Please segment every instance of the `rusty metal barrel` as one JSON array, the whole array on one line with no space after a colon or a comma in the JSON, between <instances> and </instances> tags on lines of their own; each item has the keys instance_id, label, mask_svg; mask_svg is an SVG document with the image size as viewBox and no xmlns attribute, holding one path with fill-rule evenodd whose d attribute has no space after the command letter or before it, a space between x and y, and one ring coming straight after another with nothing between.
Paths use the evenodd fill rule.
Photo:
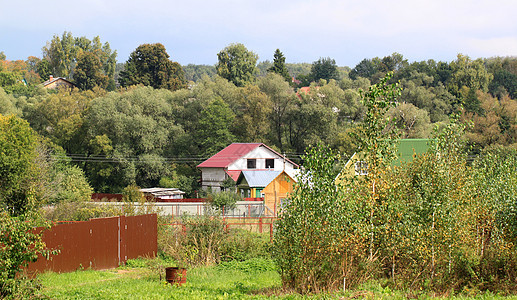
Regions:
<instances>
[{"instance_id":1,"label":"rusty metal barrel","mask_svg":"<svg viewBox=\"0 0 517 300\"><path fill-rule=\"evenodd\" d=\"M181 286L182 284L186 283L186 276L187 276L186 272L187 272L186 268L172 267L168 267L164 270L166 270L166 281L173 285Z\"/></svg>"}]
</instances>

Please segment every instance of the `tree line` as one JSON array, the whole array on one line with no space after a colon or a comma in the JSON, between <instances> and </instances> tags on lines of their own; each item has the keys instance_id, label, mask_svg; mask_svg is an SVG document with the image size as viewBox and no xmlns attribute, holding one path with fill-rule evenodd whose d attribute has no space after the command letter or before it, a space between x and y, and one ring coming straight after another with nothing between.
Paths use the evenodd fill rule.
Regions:
<instances>
[{"instance_id":1,"label":"tree line","mask_svg":"<svg viewBox=\"0 0 517 300\"><path fill-rule=\"evenodd\" d=\"M470 125L465 133L474 154L491 145L511 146L516 142L517 110L515 103L517 81L517 60L510 57L474 60L461 54L453 62L438 62L431 60L409 63L401 54L395 53L382 58L364 59L353 68L337 66L333 58L323 57L310 64L288 64L279 48L273 54L273 61L258 62L258 55L241 44L230 44L217 54L218 62L215 66L180 65L171 58L162 44L144 44L137 47L124 64L117 64L115 52L98 38L75 37L67 31L62 36L55 35L43 48L42 58L30 57L25 61L8 61L4 54L0 56L0 114L13 114L28 121L37 134L47 139L57 148L62 150L82 170L96 192L119 192L128 185L135 184L143 187L172 185L184 188L191 197L198 188L199 173L194 166L232 142L264 142L294 160L298 160L308 145L322 142L351 156L357 149L357 130L365 116L366 107L360 102L360 93L383 78L387 72L393 72L390 83L399 82L402 89L397 105L387 112L387 116L396 121L390 124L400 131L403 138L428 138L434 127L447 124L451 115L461 110L461 119ZM69 78L78 88L71 90L51 91L43 89L40 83L51 75Z\"/></svg>"}]
</instances>

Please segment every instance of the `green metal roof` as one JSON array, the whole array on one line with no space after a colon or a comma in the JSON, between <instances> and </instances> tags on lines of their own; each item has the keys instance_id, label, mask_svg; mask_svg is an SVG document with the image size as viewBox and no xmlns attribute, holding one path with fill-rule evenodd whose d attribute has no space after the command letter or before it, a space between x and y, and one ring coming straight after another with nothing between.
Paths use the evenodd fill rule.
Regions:
<instances>
[{"instance_id":1,"label":"green metal roof","mask_svg":"<svg viewBox=\"0 0 517 300\"><path fill-rule=\"evenodd\" d=\"M428 139L401 139L397 141L398 143L397 148L397 152L398 159L393 163L396 165L401 165L399 164L412 161L414 154L422 154L426 152L429 148L429 144L430 140Z\"/></svg>"}]
</instances>

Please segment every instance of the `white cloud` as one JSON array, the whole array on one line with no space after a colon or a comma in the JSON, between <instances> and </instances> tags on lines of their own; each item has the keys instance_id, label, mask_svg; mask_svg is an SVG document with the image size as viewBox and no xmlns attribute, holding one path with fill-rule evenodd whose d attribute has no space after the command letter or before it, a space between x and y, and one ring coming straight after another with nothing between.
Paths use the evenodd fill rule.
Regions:
<instances>
[{"instance_id":1,"label":"white cloud","mask_svg":"<svg viewBox=\"0 0 517 300\"><path fill-rule=\"evenodd\" d=\"M173 53L184 53L182 63L215 62L216 53L231 42L242 42L251 50L258 52L262 59L270 59L275 48L290 49L286 56L310 62L321 56L332 56L341 64L353 65L363 58L369 58L373 55L388 55L395 51L417 57L433 56L427 58L454 57L456 53L487 55L512 55L516 52L517 24L514 20L514 13L517 9L517 0L372 0L264 0L260 1L242 0L221 0L217 1L199 0L182 1L158 0L84 0L72 1L56 0L51 4L37 0L7 1L0 11L0 43L10 54L24 51L38 55L45 40L50 40L53 34L61 34L66 30L77 36L93 37L99 35L102 41L108 41L120 54L119 59L124 60L131 51L143 42L162 42ZM17 43L16 36L24 36L29 33L39 39L31 51L26 48L15 49ZM207 57L201 58L193 53L210 53ZM351 62L351 51L355 55ZM202 49L189 49L197 46Z\"/></svg>"},{"instance_id":2,"label":"white cloud","mask_svg":"<svg viewBox=\"0 0 517 300\"><path fill-rule=\"evenodd\" d=\"M471 53L477 57L505 56L517 56L517 37L514 36L510 37L503 37L480 39L482 38L470 38L465 40L466 49L470 49Z\"/></svg>"}]
</instances>

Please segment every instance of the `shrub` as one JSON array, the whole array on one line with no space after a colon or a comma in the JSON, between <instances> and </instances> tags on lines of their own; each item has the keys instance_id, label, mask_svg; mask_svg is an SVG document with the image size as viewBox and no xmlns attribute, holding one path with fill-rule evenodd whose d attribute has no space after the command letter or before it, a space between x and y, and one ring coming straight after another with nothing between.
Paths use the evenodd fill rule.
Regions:
<instances>
[{"instance_id":1,"label":"shrub","mask_svg":"<svg viewBox=\"0 0 517 300\"><path fill-rule=\"evenodd\" d=\"M182 221L183 227L178 228L168 227L160 229L159 244L159 251L162 251L183 265L209 265L214 264L220 261L220 245L225 240L227 235L223 221L219 218L211 216L195 216L197 217L183 216Z\"/></svg>"},{"instance_id":2,"label":"shrub","mask_svg":"<svg viewBox=\"0 0 517 300\"><path fill-rule=\"evenodd\" d=\"M302 176L285 206L281 210L279 218L276 222L274 235L273 256L279 267L282 280L285 286L295 289L302 293L315 292L324 289L330 289L343 280L345 270L341 268L348 265L352 261L347 261L348 252L344 246L346 242L346 218L350 215L346 213L341 191L337 191L334 183L335 175L332 168L337 155L322 145L309 150L304 160L304 165L306 169L302 171Z\"/></svg>"},{"instance_id":3,"label":"shrub","mask_svg":"<svg viewBox=\"0 0 517 300\"><path fill-rule=\"evenodd\" d=\"M222 261L243 261L254 258L271 258L271 246L269 234L256 233L241 229L230 229L226 238L221 245L221 254L220 256Z\"/></svg>"},{"instance_id":4,"label":"shrub","mask_svg":"<svg viewBox=\"0 0 517 300\"><path fill-rule=\"evenodd\" d=\"M383 217L383 194L386 189L386 184L382 177L390 161L394 156L393 127L389 127L389 121L385 116L399 92L396 84L387 84L392 75L388 75L377 84L370 87L369 91L361 93L364 105L367 109L363 123L358 133L361 148L367 164L367 175L357 180L353 178L346 180L343 186L337 187L335 183L336 174L334 166L341 156L327 147L320 145L309 149L304 158L304 170L288 202L282 210L276 228L274 239L274 257L280 269L283 284L302 293L316 292L322 290L334 289L341 285L345 277L350 284L358 284L379 274L382 261L379 255Z\"/></svg>"},{"instance_id":5,"label":"shrub","mask_svg":"<svg viewBox=\"0 0 517 300\"><path fill-rule=\"evenodd\" d=\"M218 212L222 212L224 210L230 210L235 208L236 206L236 202L240 200L241 200L241 196L234 191L230 190L228 191L224 191L208 195L208 201L212 207L213 208Z\"/></svg>"},{"instance_id":6,"label":"shrub","mask_svg":"<svg viewBox=\"0 0 517 300\"><path fill-rule=\"evenodd\" d=\"M29 278L23 273L23 268L27 266L29 262L35 262L39 254L46 255L52 252L45 250L45 245L41 240L41 235L32 231L36 224L34 217L23 215L15 217L11 217L8 213L0 208L0 298L10 298L14 299L27 298L33 298L37 297L40 287L37 281Z\"/></svg>"},{"instance_id":7,"label":"shrub","mask_svg":"<svg viewBox=\"0 0 517 300\"><path fill-rule=\"evenodd\" d=\"M270 249L269 236L265 234L254 233L238 229L226 230L226 225L221 218L210 216L198 216L194 217L182 217L182 225L178 227L164 226L159 226L158 241L159 252L171 257L182 265L211 265L219 263L222 261L230 261L234 260L241 261L253 258L266 258L270 257Z\"/></svg>"}]
</instances>

